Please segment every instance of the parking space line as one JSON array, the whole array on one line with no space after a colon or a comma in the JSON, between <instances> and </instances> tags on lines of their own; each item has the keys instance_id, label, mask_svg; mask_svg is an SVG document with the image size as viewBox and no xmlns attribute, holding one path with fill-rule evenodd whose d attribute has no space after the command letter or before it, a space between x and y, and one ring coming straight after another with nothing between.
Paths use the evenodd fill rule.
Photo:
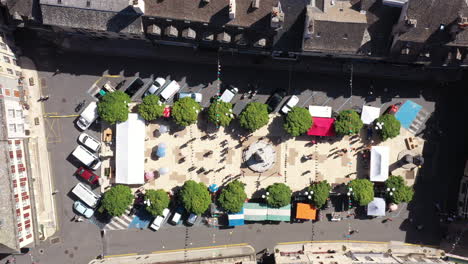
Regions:
<instances>
[{"instance_id":1,"label":"parking space line","mask_svg":"<svg viewBox=\"0 0 468 264\"><path fill-rule=\"evenodd\" d=\"M122 254L112 255L104 256L104 258L110 258L118 257L131 256L139 255L136 253L128 253L126 254Z\"/></svg>"},{"instance_id":2,"label":"parking space line","mask_svg":"<svg viewBox=\"0 0 468 264\"><path fill-rule=\"evenodd\" d=\"M327 104L332 98L329 97L322 105L323 106Z\"/></svg>"},{"instance_id":3,"label":"parking space line","mask_svg":"<svg viewBox=\"0 0 468 264\"><path fill-rule=\"evenodd\" d=\"M336 110L337 112L346 104L351 100L351 97L349 98Z\"/></svg>"},{"instance_id":4,"label":"parking space line","mask_svg":"<svg viewBox=\"0 0 468 264\"><path fill-rule=\"evenodd\" d=\"M303 108L309 100L312 99L317 92L312 92L312 94L302 105Z\"/></svg>"}]
</instances>

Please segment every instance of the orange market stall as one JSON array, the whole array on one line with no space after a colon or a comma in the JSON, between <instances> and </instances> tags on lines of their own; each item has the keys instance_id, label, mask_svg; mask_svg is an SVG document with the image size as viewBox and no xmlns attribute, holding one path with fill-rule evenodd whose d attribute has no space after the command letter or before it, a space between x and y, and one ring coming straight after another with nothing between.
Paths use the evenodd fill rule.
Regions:
<instances>
[{"instance_id":1,"label":"orange market stall","mask_svg":"<svg viewBox=\"0 0 468 264\"><path fill-rule=\"evenodd\" d=\"M317 216L317 210L314 205L306 203L297 203L296 206L296 214L295 218L297 219L310 220L316 220Z\"/></svg>"}]
</instances>

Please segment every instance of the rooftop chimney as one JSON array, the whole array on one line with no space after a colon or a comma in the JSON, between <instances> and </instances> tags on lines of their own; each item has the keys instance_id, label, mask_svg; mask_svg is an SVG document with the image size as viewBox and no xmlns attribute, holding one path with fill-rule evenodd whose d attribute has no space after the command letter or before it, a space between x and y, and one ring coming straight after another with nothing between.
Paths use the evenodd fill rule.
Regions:
<instances>
[{"instance_id":1,"label":"rooftop chimney","mask_svg":"<svg viewBox=\"0 0 468 264\"><path fill-rule=\"evenodd\" d=\"M284 21L284 13L282 10L280 2L278 2L278 6L272 8L271 19L270 26L275 29L278 30L281 28Z\"/></svg>"},{"instance_id":2,"label":"rooftop chimney","mask_svg":"<svg viewBox=\"0 0 468 264\"><path fill-rule=\"evenodd\" d=\"M258 9L260 5L260 0L252 0L252 4L251 7L255 9Z\"/></svg>"},{"instance_id":3,"label":"rooftop chimney","mask_svg":"<svg viewBox=\"0 0 468 264\"><path fill-rule=\"evenodd\" d=\"M229 0L229 19L233 20L234 18L235 20L236 14L236 4L235 0Z\"/></svg>"}]
</instances>

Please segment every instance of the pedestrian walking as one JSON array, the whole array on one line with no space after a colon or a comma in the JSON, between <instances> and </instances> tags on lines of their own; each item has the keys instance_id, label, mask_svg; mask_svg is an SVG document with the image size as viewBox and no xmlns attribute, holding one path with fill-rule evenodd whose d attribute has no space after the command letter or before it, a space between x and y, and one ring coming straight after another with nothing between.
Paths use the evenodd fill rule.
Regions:
<instances>
[{"instance_id":1,"label":"pedestrian walking","mask_svg":"<svg viewBox=\"0 0 468 264\"><path fill-rule=\"evenodd\" d=\"M52 195L54 195L60 192L58 191L60 190L54 190L52 193Z\"/></svg>"}]
</instances>

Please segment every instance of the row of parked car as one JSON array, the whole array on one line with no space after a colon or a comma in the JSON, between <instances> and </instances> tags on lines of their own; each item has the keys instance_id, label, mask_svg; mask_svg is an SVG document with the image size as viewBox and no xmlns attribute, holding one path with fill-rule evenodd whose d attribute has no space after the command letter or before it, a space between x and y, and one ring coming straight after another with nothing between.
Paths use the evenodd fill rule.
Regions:
<instances>
[{"instance_id":1,"label":"row of parked car","mask_svg":"<svg viewBox=\"0 0 468 264\"><path fill-rule=\"evenodd\" d=\"M169 223L173 225L177 225L178 223L182 221L182 216L184 212L184 210L182 207L178 207L173 213L171 218L169 219L168 219L170 215L170 210L167 208L163 210L162 216L157 216L151 223L149 227L151 229L155 231L159 230L162 225L168 220ZM198 214L190 213L185 221L186 225L194 225L198 218Z\"/></svg>"}]
</instances>

